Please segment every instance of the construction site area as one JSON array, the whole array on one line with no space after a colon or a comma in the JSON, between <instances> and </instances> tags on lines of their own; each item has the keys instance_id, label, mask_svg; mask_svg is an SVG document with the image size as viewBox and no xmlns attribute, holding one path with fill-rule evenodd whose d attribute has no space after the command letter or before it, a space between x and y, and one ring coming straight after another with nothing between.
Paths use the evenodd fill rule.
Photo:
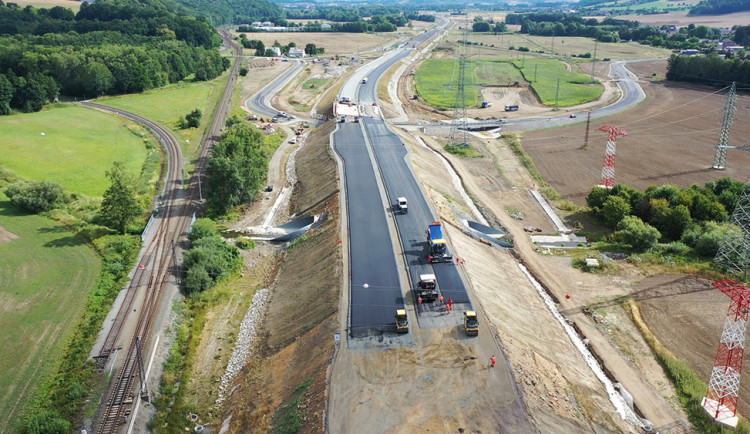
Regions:
<instances>
[{"instance_id":1,"label":"construction site area","mask_svg":"<svg viewBox=\"0 0 750 434\"><path fill-rule=\"evenodd\" d=\"M595 224L539 195L540 185L507 141L517 139L546 184L574 204L585 208L588 191L602 182L602 168L612 168L612 182L640 189L669 183L683 188L727 176L745 180L750 153L729 147L723 170L712 169L728 91L663 82L666 60L628 63L645 93L645 100L632 109L586 123L586 111L612 104L620 96L606 64L597 66L597 76L605 89L599 101L565 109L564 115L536 101L525 86L506 86L496 99L483 94L493 110L470 108L467 116L505 118L510 122L498 133L471 133L466 140L481 157L466 159L444 151L447 137L425 133L421 124L451 120L452 112L439 112L412 98L414 85L408 71L422 61L417 55L391 69L379 93L378 115L397 122L394 128L408 150L407 160L442 227L479 318L478 337L467 336L465 321L429 298L438 313L455 319L456 327L428 328L409 321L410 342L404 344L394 319L394 332L360 339L348 338L347 250L342 242L348 222L342 208L340 168L329 141L338 125L332 120L302 135L305 144L283 145L271 161L268 183L290 189L289 200L275 207L281 187L268 191L230 228L235 231L264 224L273 205L278 223L307 214L327 217L302 240L284 248L262 244L245 254L246 266L239 283L241 304L212 308L199 339L202 347L195 357L187 400L196 408L214 408L217 382L227 364L236 326L248 305L246 294L257 288L269 288L251 356L222 396L221 411L199 412L202 425L218 432L265 432L285 415L280 409L293 408L301 415L299 432L643 432L693 432L672 381L653 350L653 337L708 383L731 299L713 286L711 279L641 262L637 255L613 255L604 272L585 272L572 266L577 242L565 249L546 247L531 236L560 236L560 226L575 230ZM333 108L338 85L330 84L312 97L299 80L285 87L273 100L274 107L301 118L308 114L295 109L302 103L322 113ZM468 236L463 220L484 218L488 226L501 229L513 243L512 249ZM750 99L740 92L736 99L737 114L727 145L739 148L750 132ZM628 135L617 137L616 161L604 162L608 135L598 129L606 125L622 128ZM270 62L253 70L258 83L279 74L287 65ZM542 128L513 131L513 121L533 112ZM406 301L408 318L420 314L421 302ZM504 107L520 100L526 112L505 114ZM739 414L750 412L750 400L738 401ZM740 386L739 397L750 397L748 382ZM244 85L247 97L261 85ZM553 117L569 119L563 126L553 124ZM313 65L308 76L324 70L321 65ZM291 183L287 175L291 165L296 175ZM277 127L296 131L293 124Z\"/></svg>"}]
</instances>

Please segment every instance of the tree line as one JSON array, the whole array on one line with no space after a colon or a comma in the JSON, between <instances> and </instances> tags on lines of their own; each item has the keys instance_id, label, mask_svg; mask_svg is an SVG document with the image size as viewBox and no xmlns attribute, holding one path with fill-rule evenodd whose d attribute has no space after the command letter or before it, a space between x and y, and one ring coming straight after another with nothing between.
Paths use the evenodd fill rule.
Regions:
<instances>
[{"instance_id":1,"label":"tree line","mask_svg":"<svg viewBox=\"0 0 750 434\"><path fill-rule=\"evenodd\" d=\"M617 42L621 40L637 41L642 44L671 49L704 49L708 47L706 40L719 39L723 36L720 29L703 26L690 25L670 34L667 30L667 26L656 27L652 26L643 26L636 21L606 18L600 22L594 18L584 18L580 16L558 12L547 13L508 14L505 20L506 24L521 24L521 33L543 36L580 36L594 38L602 42ZM740 36L744 40L747 34L743 31Z\"/></svg>"},{"instance_id":2,"label":"tree line","mask_svg":"<svg viewBox=\"0 0 750 434\"><path fill-rule=\"evenodd\" d=\"M750 0L701 0L698 4L691 9L688 15L717 15L750 10Z\"/></svg>"},{"instance_id":3,"label":"tree line","mask_svg":"<svg viewBox=\"0 0 750 434\"><path fill-rule=\"evenodd\" d=\"M38 9L28 6L22 9L12 3L4 4L0 0L0 23L16 23L4 28L12 35L0 37L0 114L9 114L12 110L37 111L60 95L85 98L116 94L139 92L180 81L193 74L195 80L209 80L221 74L229 65L229 60L220 56L215 48L221 40L205 19L182 16L149 7L147 3L130 4L120 0L102 0L95 3L83 3L77 15L63 8Z\"/></svg>"},{"instance_id":4,"label":"tree line","mask_svg":"<svg viewBox=\"0 0 750 434\"><path fill-rule=\"evenodd\" d=\"M750 83L750 60L743 60L736 58L724 59L717 54L713 53L706 56L671 55L668 61L666 79L674 81L680 81L695 82L722 87L734 82L741 83L746 86Z\"/></svg>"},{"instance_id":5,"label":"tree line","mask_svg":"<svg viewBox=\"0 0 750 434\"><path fill-rule=\"evenodd\" d=\"M476 16L474 20L472 27L473 32L492 32L490 31L497 33L506 32L509 30L505 22L499 22L495 23L493 19L486 20L480 16Z\"/></svg>"},{"instance_id":6,"label":"tree line","mask_svg":"<svg viewBox=\"0 0 750 434\"><path fill-rule=\"evenodd\" d=\"M627 244L638 250L646 250L654 246L657 242L672 243L681 243L680 250L692 249L697 255L713 258L728 227L725 221L733 211L746 184L726 177L713 181L709 181L702 187L696 184L686 188L679 188L672 185L650 186L644 192L624 185L617 185L611 189L594 187L587 196L587 203L594 213L607 227L616 230L613 235L614 240Z\"/></svg>"}]
</instances>

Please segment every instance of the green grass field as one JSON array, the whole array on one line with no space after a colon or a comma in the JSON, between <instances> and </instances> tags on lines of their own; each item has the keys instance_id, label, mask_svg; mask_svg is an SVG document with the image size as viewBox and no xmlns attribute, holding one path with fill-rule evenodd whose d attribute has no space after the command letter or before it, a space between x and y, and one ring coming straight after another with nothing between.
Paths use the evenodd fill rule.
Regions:
<instances>
[{"instance_id":1,"label":"green grass field","mask_svg":"<svg viewBox=\"0 0 750 434\"><path fill-rule=\"evenodd\" d=\"M3 166L24 177L36 180L50 180L61 184L69 191L100 197L109 185L105 172L111 168L114 161L122 161L131 173L139 174L147 154L143 138L133 132L139 127L126 126L122 119L94 110L75 105L62 105L34 113L26 113L0 117L0 152Z\"/></svg>"},{"instance_id":2,"label":"green grass field","mask_svg":"<svg viewBox=\"0 0 750 434\"><path fill-rule=\"evenodd\" d=\"M222 78L209 82L201 82L177 85L151 91L146 93L99 99L95 102L108 106L120 108L141 115L170 129L182 143L184 156L191 159L198 148L203 133L210 120L212 113L209 109L213 109L226 80L226 73ZM202 112L201 124L200 128L179 129L177 125L180 118L197 108Z\"/></svg>"},{"instance_id":3,"label":"green grass field","mask_svg":"<svg viewBox=\"0 0 750 434\"><path fill-rule=\"evenodd\" d=\"M0 361L0 420L16 423L33 394L34 390L48 374L52 374L57 362L57 358L87 301L88 293L99 274L100 262L96 253L73 234L49 219L19 212L4 195L0 192L0 298L4 301L0 306L0 348L4 348Z\"/></svg>"},{"instance_id":4,"label":"green grass field","mask_svg":"<svg viewBox=\"0 0 750 434\"><path fill-rule=\"evenodd\" d=\"M524 77L516 67L509 62L505 61L478 61L476 64L476 74L478 78L478 84L485 85L507 85L517 81L521 83L524 82Z\"/></svg>"},{"instance_id":5,"label":"green grass field","mask_svg":"<svg viewBox=\"0 0 750 434\"><path fill-rule=\"evenodd\" d=\"M558 106L562 107L575 105L596 99L602 94L603 88L598 84L581 84L590 82L590 76L575 73L567 70L564 63L555 59L527 57L513 62L521 71L537 93L543 104L550 106L555 105L556 101ZM559 93L556 91L559 78Z\"/></svg>"},{"instance_id":6,"label":"green grass field","mask_svg":"<svg viewBox=\"0 0 750 434\"><path fill-rule=\"evenodd\" d=\"M421 98L427 103L439 108L451 108L455 106L456 100L458 76L459 76L457 61L450 59L442 60L427 60L420 65L415 74L415 78L417 90ZM475 86L465 86L466 107L470 107L475 105L477 100L477 92ZM478 83L475 68L469 66L465 73L466 77L466 83Z\"/></svg>"}]
</instances>

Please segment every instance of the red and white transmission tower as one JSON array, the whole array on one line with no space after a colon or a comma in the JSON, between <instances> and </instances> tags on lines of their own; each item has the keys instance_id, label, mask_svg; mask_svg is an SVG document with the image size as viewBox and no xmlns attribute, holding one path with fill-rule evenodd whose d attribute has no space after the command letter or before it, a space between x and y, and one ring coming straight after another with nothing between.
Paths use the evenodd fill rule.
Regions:
<instances>
[{"instance_id":1,"label":"red and white transmission tower","mask_svg":"<svg viewBox=\"0 0 750 434\"><path fill-rule=\"evenodd\" d=\"M601 177L601 181L599 187L604 188L610 188L614 187L615 158L616 146L616 141L618 136L628 136L628 135L623 128L610 126L602 126L598 131L608 132L609 136L605 151L605 155Z\"/></svg>"},{"instance_id":2,"label":"red and white transmission tower","mask_svg":"<svg viewBox=\"0 0 750 434\"><path fill-rule=\"evenodd\" d=\"M707 395L702 401L701 406L718 422L735 428L738 421L736 414L737 410L739 386L744 352L745 337L750 306L750 290L735 282L727 279L712 283L715 287L730 297L731 301L723 329L717 354L709 382Z\"/></svg>"}]
</instances>

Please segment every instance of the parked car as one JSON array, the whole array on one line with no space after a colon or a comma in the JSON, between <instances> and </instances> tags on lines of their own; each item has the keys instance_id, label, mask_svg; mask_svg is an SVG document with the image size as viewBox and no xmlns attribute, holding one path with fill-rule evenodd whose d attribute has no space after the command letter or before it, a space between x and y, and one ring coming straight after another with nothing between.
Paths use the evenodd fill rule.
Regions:
<instances>
[{"instance_id":1,"label":"parked car","mask_svg":"<svg viewBox=\"0 0 750 434\"><path fill-rule=\"evenodd\" d=\"M264 190L267 192L272 192L273 190L273 185L267 185L266 189Z\"/></svg>"},{"instance_id":2,"label":"parked car","mask_svg":"<svg viewBox=\"0 0 750 434\"><path fill-rule=\"evenodd\" d=\"M297 143L297 139L295 138L291 138L293 139L289 140L290 145L291 144L295 144Z\"/></svg>"},{"instance_id":3,"label":"parked car","mask_svg":"<svg viewBox=\"0 0 750 434\"><path fill-rule=\"evenodd\" d=\"M569 117L571 118L575 118L578 116L575 114L570 114Z\"/></svg>"}]
</instances>

